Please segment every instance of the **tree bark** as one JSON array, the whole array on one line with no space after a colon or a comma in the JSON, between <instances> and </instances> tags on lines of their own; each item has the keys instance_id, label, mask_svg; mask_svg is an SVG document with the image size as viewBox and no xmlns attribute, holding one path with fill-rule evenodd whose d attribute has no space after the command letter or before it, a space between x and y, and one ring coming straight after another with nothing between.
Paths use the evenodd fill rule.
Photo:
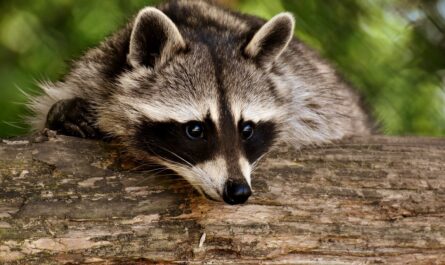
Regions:
<instances>
[{"instance_id":1,"label":"tree bark","mask_svg":"<svg viewBox=\"0 0 445 265\"><path fill-rule=\"evenodd\" d=\"M22 139L4 140L0 145L0 263L13 264L276 264L445 264L445 139L384 137L356 138L329 145L294 151L287 147L266 157L253 175L254 194L245 205L231 206L206 200L200 196L184 181L163 172L134 170L130 160L121 158L118 148L105 143L61 136L54 137L30 136Z\"/></svg>"}]
</instances>

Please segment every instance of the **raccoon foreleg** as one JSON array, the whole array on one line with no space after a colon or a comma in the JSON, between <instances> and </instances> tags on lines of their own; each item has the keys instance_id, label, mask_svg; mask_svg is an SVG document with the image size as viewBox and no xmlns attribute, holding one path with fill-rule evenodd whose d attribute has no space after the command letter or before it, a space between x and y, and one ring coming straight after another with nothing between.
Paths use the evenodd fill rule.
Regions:
<instances>
[{"instance_id":1,"label":"raccoon foreleg","mask_svg":"<svg viewBox=\"0 0 445 265\"><path fill-rule=\"evenodd\" d=\"M61 100L53 105L47 115L46 126L49 129L54 130L64 135L95 139L102 138L102 134L94 125L95 119L89 102L84 99L76 97L71 99Z\"/></svg>"}]
</instances>

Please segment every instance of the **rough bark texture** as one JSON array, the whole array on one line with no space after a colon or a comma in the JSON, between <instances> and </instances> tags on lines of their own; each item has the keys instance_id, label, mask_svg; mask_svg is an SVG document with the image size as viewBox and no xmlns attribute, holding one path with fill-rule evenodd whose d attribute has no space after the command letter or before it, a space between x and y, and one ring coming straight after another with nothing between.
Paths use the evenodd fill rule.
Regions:
<instances>
[{"instance_id":1,"label":"rough bark texture","mask_svg":"<svg viewBox=\"0 0 445 265\"><path fill-rule=\"evenodd\" d=\"M104 143L60 136L47 139L32 136L22 140L4 141L0 145L0 263L13 264L202 264L445 264L445 139L375 137L364 139L350 139L340 143L296 152L286 148L267 157L255 172L253 180L254 195L245 206L232 206L206 201L184 182L179 179L152 173L118 169L123 165L116 148ZM124 168L130 167L126 161Z\"/></svg>"}]
</instances>

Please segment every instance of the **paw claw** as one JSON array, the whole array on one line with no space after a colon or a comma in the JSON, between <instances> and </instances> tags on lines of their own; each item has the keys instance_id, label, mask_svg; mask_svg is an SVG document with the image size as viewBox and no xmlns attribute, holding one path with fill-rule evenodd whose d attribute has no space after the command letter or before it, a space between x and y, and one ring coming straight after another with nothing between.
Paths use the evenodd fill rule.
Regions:
<instances>
[{"instance_id":1,"label":"paw claw","mask_svg":"<svg viewBox=\"0 0 445 265\"><path fill-rule=\"evenodd\" d=\"M84 138L86 138L86 136L84 132L80 129L80 127L75 124L69 122L65 122L67 123L64 123L64 129L65 129L64 133L66 133L69 135L76 136Z\"/></svg>"},{"instance_id":2,"label":"paw claw","mask_svg":"<svg viewBox=\"0 0 445 265\"><path fill-rule=\"evenodd\" d=\"M102 134L93 126L94 120L89 103L85 100L81 98L71 98L73 99L61 100L54 105L49 112L47 118L47 127L50 129L66 135L75 136L85 138L98 138Z\"/></svg>"}]
</instances>

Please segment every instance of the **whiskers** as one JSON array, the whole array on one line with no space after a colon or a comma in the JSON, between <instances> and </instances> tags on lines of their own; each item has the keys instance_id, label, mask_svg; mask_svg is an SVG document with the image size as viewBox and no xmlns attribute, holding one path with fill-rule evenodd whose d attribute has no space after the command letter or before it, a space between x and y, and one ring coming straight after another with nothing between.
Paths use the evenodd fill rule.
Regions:
<instances>
[{"instance_id":1,"label":"whiskers","mask_svg":"<svg viewBox=\"0 0 445 265\"><path fill-rule=\"evenodd\" d=\"M261 155L251 166L252 170L251 168L251 174L253 174L258 168L258 166L263 158L267 156L271 151L272 150L268 150L268 151Z\"/></svg>"},{"instance_id":2,"label":"whiskers","mask_svg":"<svg viewBox=\"0 0 445 265\"><path fill-rule=\"evenodd\" d=\"M185 183L194 187L200 192L202 193L204 187L202 183L197 180L205 176L205 172L200 168L195 166L185 158L169 149L161 146L150 143L149 148L154 155L153 160L157 163L158 167L153 169L142 171L142 172L150 174L150 176L159 177L157 176L168 177L183 177L181 178L171 178L170 181L175 182L175 186L179 184L185 187ZM159 154L153 150L150 146L158 148L170 154L177 159L183 163L181 163L173 160ZM147 165L143 164L135 168L142 168ZM163 167L159 167L160 164ZM179 181L183 181L182 183Z\"/></svg>"}]
</instances>

